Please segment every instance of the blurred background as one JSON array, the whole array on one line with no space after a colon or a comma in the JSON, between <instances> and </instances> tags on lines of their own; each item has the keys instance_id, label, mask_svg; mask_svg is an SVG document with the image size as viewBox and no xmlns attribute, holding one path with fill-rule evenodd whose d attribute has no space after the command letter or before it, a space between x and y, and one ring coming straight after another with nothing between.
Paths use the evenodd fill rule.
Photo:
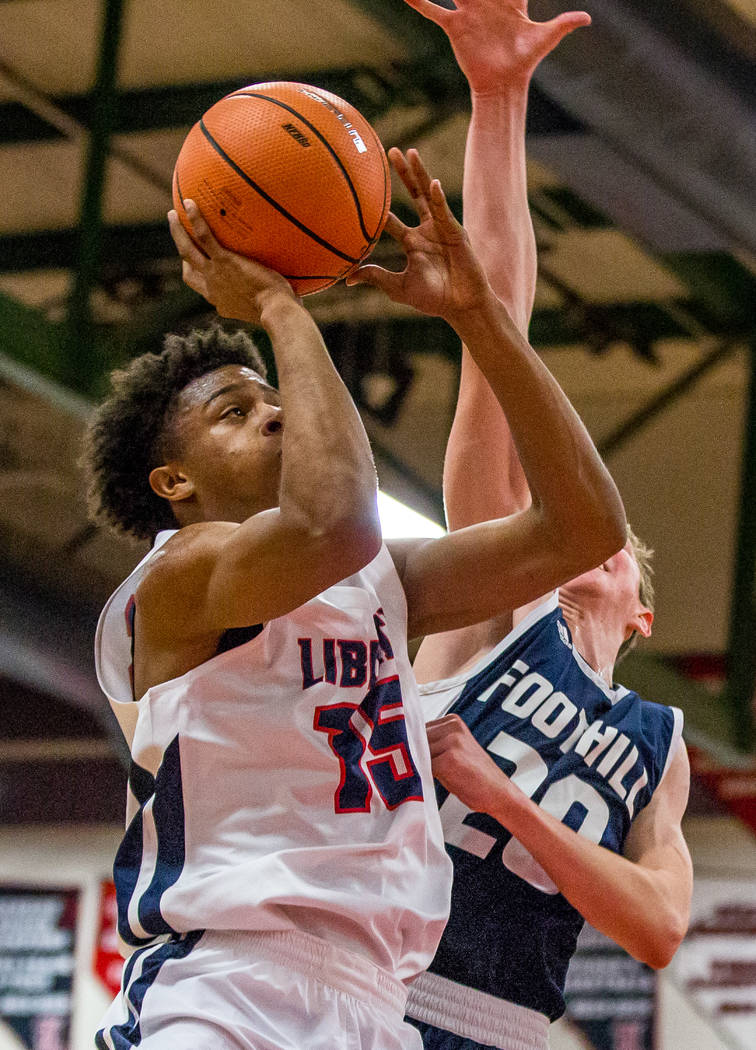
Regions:
<instances>
[{"instance_id":1,"label":"blurred background","mask_svg":"<svg viewBox=\"0 0 756 1050\"><path fill-rule=\"evenodd\" d=\"M461 214L461 174L470 99L443 33L398 0L213 0L0 0L0 848L0 1047L88 1047L113 974L108 875L123 812L125 755L92 669L92 636L100 606L144 551L87 523L78 459L83 426L111 368L160 343L163 332L207 318L207 304L184 286L165 220L173 163L188 129L217 98L246 83L291 79L324 87L349 100L373 123L385 145L417 146ZM633 527L656 552L657 611L653 637L621 665L619 678L648 697L683 707L695 774L687 830L697 870L692 935L659 983L594 942L575 971L573 1019L554 1030L553 1048L751 1048L756 1047L756 781L754 747L756 512L756 0L603 0L588 6L594 25L569 37L535 74L528 119L529 192L541 267L530 338L583 417L621 488ZM338 286L306 300L366 421L384 492L442 524L441 469L458 379L459 345L445 325L390 303L372 289ZM542 21L568 8L561 0L530 0L530 15ZM399 264L392 244L384 238L374 256L388 266ZM395 211L412 215L396 186Z\"/></svg>"}]
</instances>

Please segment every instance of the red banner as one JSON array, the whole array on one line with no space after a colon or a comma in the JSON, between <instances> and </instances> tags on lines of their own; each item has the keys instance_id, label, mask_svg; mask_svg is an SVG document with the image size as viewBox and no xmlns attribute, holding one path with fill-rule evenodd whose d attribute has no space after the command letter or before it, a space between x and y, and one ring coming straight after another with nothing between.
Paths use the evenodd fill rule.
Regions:
<instances>
[{"instance_id":1,"label":"red banner","mask_svg":"<svg viewBox=\"0 0 756 1050\"><path fill-rule=\"evenodd\" d=\"M114 997L119 991L124 960L120 953L117 928L117 906L115 885L111 880L104 880L101 887L98 928L93 961L94 972Z\"/></svg>"},{"instance_id":2,"label":"red banner","mask_svg":"<svg viewBox=\"0 0 756 1050\"><path fill-rule=\"evenodd\" d=\"M751 759L742 766L737 768L722 765L698 748L688 746L692 773L730 813L737 817L756 834L756 764Z\"/></svg>"}]
</instances>

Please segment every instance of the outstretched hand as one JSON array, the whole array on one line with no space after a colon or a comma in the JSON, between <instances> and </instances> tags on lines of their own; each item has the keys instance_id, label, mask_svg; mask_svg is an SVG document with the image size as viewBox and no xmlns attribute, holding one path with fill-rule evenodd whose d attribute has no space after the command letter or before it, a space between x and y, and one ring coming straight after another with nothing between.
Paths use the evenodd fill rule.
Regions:
<instances>
[{"instance_id":1,"label":"outstretched hand","mask_svg":"<svg viewBox=\"0 0 756 1050\"><path fill-rule=\"evenodd\" d=\"M474 92L480 94L493 93L505 84L528 78L541 60L557 46L563 37L580 27L591 23L590 15L581 11L568 12L544 23L533 22L529 17L527 0L455 0L456 10L450 10L428 0L404 0L408 5L441 27L447 34L460 67Z\"/></svg>"},{"instance_id":2,"label":"outstretched hand","mask_svg":"<svg viewBox=\"0 0 756 1050\"><path fill-rule=\"evenodd\" d=\"M296 300L294 290L284 277L255 261L225 249L216 239L194 200L185 200L184 206L191 229L191 237L183 225L174 209L168 213L170 232L182 261L182 274L184 282L210 302L221 316L252 323L259 323L263 307L273 294L280 294Z\"/></svg>"},{"instance_id":3,"label":"outstretched hand","mask_svg":"<svg viewBox=\"0 0 756 1050\"><path fill-rule=\"evenodd\" d=\"M384 230L402 247L407 256L404 271L394 272L374 264L362 265L346 278L347 285L365 283L381 289L394 301L412 306L426 314L441 316L451 323L464 313L479 306L492 293L482 267L473 252L467 235L450 210L439 181L430 178L416 149L408 149L406 157L398 148L389 150L389 159L411 195L419 220L419 226L409 227L391 212Z\"/></svg>"}]
</instances>

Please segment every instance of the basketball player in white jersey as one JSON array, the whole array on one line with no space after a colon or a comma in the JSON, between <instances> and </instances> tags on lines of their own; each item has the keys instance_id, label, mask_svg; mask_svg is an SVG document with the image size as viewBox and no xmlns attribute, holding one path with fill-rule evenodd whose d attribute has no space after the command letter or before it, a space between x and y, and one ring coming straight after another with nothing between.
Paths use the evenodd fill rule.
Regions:
<instances>
[{"instance_id":1,"label":"basketball player in white jersey","mask_svg":"<svg viewBox=\"0 0 756 1050\"><path fill-rule=\"evenodd\" d=\"M519 603L476 626L424 639L415 664L425 710L445 835L455 868L451 916L432 966L411 985L408 1012L422 1032L426 1050L546 1050L549 1022L563 1011L564 978L583 918L655 968L667 964L687 928L692 867L679 824L687 801L689 774L679 711L646 702L612 681L617 654L636 635L648 636L652 622L645 551L634 537L619 552L560 588L558 594ZM464 208L466 226L493 287L522 331L526 332L535 290L536 253L527 200L524 140L528 83L534 67L567 33L591 21L584 13L570 13L541 26L530 21L525 0L457 0L454 12L423 0L406 2L445 29L472 90L472 116L465 161ZM449 526L455 530L495 516L526 514L532 498L490 365L481 362L464 350L460 393L445 466L444 488Z\"/></svg>"},{"instance_id":2,"label":"basketball player in white jersey","mask_svg":"<svg viewBox=\"0 0 756 1050\"><path fill-rule=\"evenodd\" d=\"M96 1037L98 1047L276 1050L405 1050L420 1043L420 1035L403 1021L407 985L431 960L447 916L450 873L435 802L422 716L404 638L467 624L506 605L519 604L613 552L624 539L625 519L615 487L566 398L497 300L443 196L414 153L391 158L414 199L420 222L411 230L391 215L387 228L408 254L404 272L383 277L391 297L447 319L485 370L494 370L535 499L520 519L483 523L443 538L382 545L376 510L375 474L366 435L310 316L283 278L221 248L191 201L192 241L171 212L171 231L183 260L184 278L225 316L263 325L272 340L280 386L273 390L244 338L213 331L168 338L162 355L144 355L115 377L115 391L92 421L88 455L95 509L119 528L141 537L157 534L153 550L110 600L97 627L97 672L132 749L127 830L115 862L120 934L130 949L121 990ZM555 461L569 468L569 478L555 476Z\"/></svg>"}]
</instances>

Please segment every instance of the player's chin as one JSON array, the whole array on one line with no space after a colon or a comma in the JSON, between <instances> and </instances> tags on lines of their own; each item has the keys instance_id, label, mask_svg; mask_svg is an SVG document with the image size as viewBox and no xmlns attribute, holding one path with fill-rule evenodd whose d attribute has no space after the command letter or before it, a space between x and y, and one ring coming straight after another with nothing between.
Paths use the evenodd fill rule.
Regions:
<instances>
[{"instance_id":1,"label":"player's chin","mask_svg":"<svg viewBox=\"0 0 756 1050\"><path fill-rule=\"evenodd\" d=\"M606 582L606 572L599 566L574 578L558 589L561 596L577 600L598 594L604 589Z\"/></svg>"}]
</instances>

